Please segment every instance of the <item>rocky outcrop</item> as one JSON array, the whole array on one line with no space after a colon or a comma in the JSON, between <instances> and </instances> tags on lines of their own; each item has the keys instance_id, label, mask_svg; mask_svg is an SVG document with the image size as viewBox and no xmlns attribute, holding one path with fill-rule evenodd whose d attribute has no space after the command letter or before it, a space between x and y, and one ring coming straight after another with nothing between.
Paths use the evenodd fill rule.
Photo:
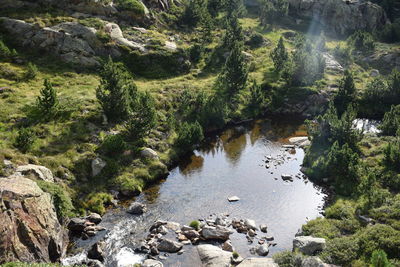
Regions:
<instances>
[{"instance_id":1,"label":"rocky outcrop","mask_svg":"<svg viewBox=\"0 0 400 267\"><path fill-rule=\"evenodd\" d=\"M211 245L207 244L205 245L201 245L197 246L197 250L201 261L202 262L202 266L209 267L226 267L230 266L231 258L232 253L224 251L218 247Z\"/></svg>"},{"instance_id":2,"label":"rocky outcrop","mask_svg":"<svg viewBox=\"0 0 400 267\"><path fill-rule=\"evenodd\" d=\"M106 165L106 162L100 158L96 158L92 160L91 165L92 171L92 175L93 177L99 175L103 169Z\"/></svg>"},{"instance_id":3,"label":"rocky outcrop","mask_svg":"<svg viewBox=\"0 0 400 267\"><path fill-rule=\"evenodd\" d=\"M325 30L332 32L339 35L345 35L350 34L357 30L373 31L382 28L382 26L386 24L387 18L383 9L379 6L368 1L362 0L353 0L349 1L339 0L289 0L289 5L290 13L313 20L313 22L321 24Z\"/></svg>"},{"instance_id":4,"label":"rocky outcrop","mask_svg":"<svg viewBox=\"0 0 400 267\"><path fill-rule=\"evenodd\" d=\"M21 175L26 177L30 177L41 180L49 182L54 182L54 178L52 172L47 168L43 166L28 164L29 165L18 166L16 170L17 173Z\"/></svg>"},{"instance_id":5,"label":"rocky outcrop","mask_svg":"<svg viewBox=\"0 0 400 267\"><path fill-rule=\"evenodd\" d=\"M297 250L302 253L306 255L313 255L317 252L324 250L326 245L326 242L324 238L317 238L310 236L297 236L293 241L293 250Z\"/></svg>"},{"instance_id":6,"label":"rocky outcrop","mask_svg":"<svg viewBox=\"0 0 400 267\"><path fill-rule=\"evenodd\" d=\"M24 177L20 175L14 175L8 178L0 178L0 263L11 261L36 262L52 262L57 261L64 255L66 247L66 233L58 220L51 198L50 194L43 192L33 180Z\"/></svg>"}]
</instances>

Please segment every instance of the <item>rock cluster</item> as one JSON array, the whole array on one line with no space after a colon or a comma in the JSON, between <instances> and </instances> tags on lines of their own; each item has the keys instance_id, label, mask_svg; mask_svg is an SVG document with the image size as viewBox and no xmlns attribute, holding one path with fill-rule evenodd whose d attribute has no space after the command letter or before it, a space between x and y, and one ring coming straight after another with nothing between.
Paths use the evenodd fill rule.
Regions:
<instances>
[{"instance_id":1,"label":"rock cluster","mask_svg":"<svg viewBox=\"0 0 400 267\"><path fill-rule=\"evenodd\" d=\"M84 240L88 239L90 237L95 236L99 231L103 231L106 229L103 227L98 225L102 220L101 216L96 213L92 213L88 216L83 218L73 218L69 221L68 226L67 226L73 236L77 236L82 238Z\"/></svg>"}]
</instances>

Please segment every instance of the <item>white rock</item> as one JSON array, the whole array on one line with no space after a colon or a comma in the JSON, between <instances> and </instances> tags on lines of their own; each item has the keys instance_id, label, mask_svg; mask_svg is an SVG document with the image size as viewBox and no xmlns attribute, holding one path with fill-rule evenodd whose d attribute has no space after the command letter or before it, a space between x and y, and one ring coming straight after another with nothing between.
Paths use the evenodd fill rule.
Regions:
<instances>
[{"instance_id":1,"label":"white rock","mask_svg":"<svg viewBox=\"0 0 400 267\"><path fill-rule=\"evenodd\" d=\"M278 267L278 263L277 265L272 258L246 258L243 262L238 265L237 267Z\"/></svg>"},{"instance_id":2,"label":"white rock","mask_svg":"<svg viewBox=\"0 0 400 267\"><path fill-rule=\"evenodd\" d=\"M240 200L241 199L237 196L230 196L232 197L228 197L228 201L231 202L236 202Z\"/></svg>"},{"instance_id":3,"label":"white rock","mask_svg":"<svg viewBox=\"0 0 400 267\"><path fill-rule=\"evenodd\" d=\"M158 158L158 154L153 149L149 148L145 148L140 152L143 157L147 158L156 159Z\"/></svg>"},{"instance_id":4,"label":"white rock","mask_svg":"<svg viewBox=\"0 0 400 267\"><path fill-rule=\"evenodd\" d=\"M244 225L248 228L253 230L257 230L257 227L255 221L250 219L246 219L244 222Z\"/></svg>"},{"instance_id":5,"label":"white rock","mask_svg":"<svg viewBox=\"0 0 400 267\"><path fill-rule=\"evenodd\" d=\"M101 174L100 173L106 165L106 162L100 158L95 158L97 159L93 159L91 163L92 173L92 175L93 177L99 174Z\"/></svg>"}]
</instances>

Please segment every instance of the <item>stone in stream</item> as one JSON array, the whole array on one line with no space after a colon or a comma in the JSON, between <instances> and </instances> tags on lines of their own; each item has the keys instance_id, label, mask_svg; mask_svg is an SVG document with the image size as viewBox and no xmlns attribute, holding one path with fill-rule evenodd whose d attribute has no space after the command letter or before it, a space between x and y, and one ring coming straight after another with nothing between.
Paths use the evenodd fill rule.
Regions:
<instances>
[{"instance_id":1,"label":"stone in stream","mask_svg":"<svg viewBox=\"0 0 400 267\"><path fill-rule=\"evenodd\" d=\"M133 202L129 207L127 211L129 213L135 215L140 215L147 211L147 209L146 205L143 204L138 202Z\"/></svg>"},{"instance_id":2,"label":"stone in stream","mask_svg":"<svg viewBox=\"0 0 400 267\"><path fill-rule=\"evenodd\" d=\"M157 248L159 251L164 252L175 253L179 251L183 246L181 243L165 238L163 238L158 245Z\"/></svg>"},{"instance_id":3,"label":"stone in stream","mask_svg":"<svg viewBox=\"0 0 400 267\"><path fill-rule=\"evenodd\" d=\"M261 224L260 227L261 232L266 233L267 233L267 230L268 228L266 224Z\"/></svg>"},{"instance_id":4,"label":"stone in stream","mask_svg":"<svg viewBox=\"0 0 400 267\"><path fill-rule=\"evenodd\" d=\"M324 250L326 245L326 242L324 238L317 238L310 236L297 236L293 241L293 250L297 249L302 253L308 255L314 255L316 252Z\"/></svg>"},{"instance_id":5,"label":"stone in stream","mask_svg":"<svg viewBox=\"0 0 400 267\"><path fill-rule=\"evenodd\" d=\"M248 229L257 230L257 227L255 221L250 219L246 219L244 222L244 224Z\"/></svg>"},{"instance_id":6,"label":"stone in stream","mask_svg":"<svg viewBox=\"0 0 400 267\"><path fill-rule=\"evenodd\" d=\"M267 256L269 252L269 245L267 244L261 244L263 245L259 245L256 247L256 251L259 256Z\"/></svg>"},{"instance_id":7,"label":"stone in stream","mask_svg":"<svg viewBox=\"0 0 400 267\"><path fill-rule=\"evenodd\" d=\"M87 257L90 259L98 260L101 262L105 261L104 260L104 253L103 249L105 245L105 243L103 242L98 242L94 244L88 252Z\"/></svg>"},{"instance_id":8,"label":"stone in stream","mask_svg":"<svg viewBox=\"0 0 400 267\"><path fill-rule=\"evenodd\" d=\"M86 219L91 222L97 224L98 224L102 221L102 217L99 214L95 213L91 213Z\"/></svg>"},{"instance_id":9,"label":"stone in stream","mask_svg":"<svg viewBox=\"0 0 400 267\"><path fill-rule=\"evenodd\" d=\"M222 240L224 241L229 239L230 234L232 234L232 231L229 229L225 227L221 226L211 227L213 226L204 226L201 232L201 235L207 240Z\"/></svg>"},{"instance_id":10,"label":"stone in stream","mask_svg":"<svg viewBox=\"0 0 400 267\"><path fill-rule=\"evenodd\" d=\"M281 176L282 180L287 181L292 181L293 179L292 175L286 174L282 174Z\"/></svg>"},{"instance_id":11,"label":"stone in stream","mask_svg":"<svg viewBox=\"0 0 400 267\"><path fill-rule=\"evenodd\" d=\"M232 197L228 197L228 201L231 202L236 202L240 200L241 199L237 196L230 196Z\"/></svg>"},{"instance_id":12,"label":"stone in stream","mask_svg":"<svg viewBox=\"0 0 400 267\"><path fill-rule=\"evenodd\" d=\"M225 241L222 245L222 249L225 251L233 252L234 251L232 243L230 240Z\"/></svg>"}]
</instances>

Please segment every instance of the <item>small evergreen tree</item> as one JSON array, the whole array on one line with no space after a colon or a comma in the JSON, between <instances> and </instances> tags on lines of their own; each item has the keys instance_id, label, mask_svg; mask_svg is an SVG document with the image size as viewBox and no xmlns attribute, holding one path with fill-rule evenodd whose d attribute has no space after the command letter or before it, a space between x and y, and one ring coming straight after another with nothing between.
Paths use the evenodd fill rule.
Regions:
<instances>
[{"instance_id":1,"label":"small evergreen tree","mask_svg":"<svg viewBox=\"0 0 400 267\"><path fill-rule=\"evenodd\" d=\"M18 131L18 134L15 140L14 146L24 153L30 150L35 140L35 134L32 129L28 128L23 128Z\"/></svg>"},{"instance_id":2,"label":"small evergreen tree","mask_svg":"<svg viewBox=\"0 0 400 267\"><path fill-rule=\"evenodd\" d=\"M375 42L373 37L370 33L362 31L358 31L349 37L348 42L351 45L356 49L365 52L373 51L375 48Z\"/></svg>"},{"instance_id":3,"label":"small evergreen tree","mask_svg":"<svg viewBox=\"0 0 400 267\"><path fill-rule=\"evenodd\" d=\"M200 124L196 121L195 123L190 123L184 122L179 128L177 134L178 136L176 141L175 144L182 153L193 150L194 146L203 140L204 136L203 134L203 130Z\"/></svg>"},{"instance_id":4,"label":"small evergreen tree","mask_svg":"<svg viewBox=\"0 0 400 267\"><path fill-rule=\"evenodd\" d=\"M383 162L386 169L395 171L396 172L400 172L400 141L398 137L395 142L391 143L388 144L384 150L384 157Z\"/></svg>"},{"instance_id":5,"label":"small evergreen tree","mask_svg":"<svg viewBox=\"0 0 400 267\"><path fill-rule=\"evenodd\" d=\"M245 58L242 52L243 46L240 42L236 42L233 47L227 60L222 71L217 80L218 86L222 91L227 98L232 101L233 105L236 100L234 99L238 92L242 91L246 85L248 74L248 68L246 63Z\"/></svg>"},{"instance_id":6,"label":"small evergreen tree","mask_svg":"<svg viewBox=\"0 0 400 267\"><path fill-rule=\"evenodd\" d=\"M136 100L132 104L131 113L128 120L125 125L128 134L131 140L136 142L139 144L143 142L143 138L156 126L157 120L157 114L154 100L150 93L146 92L145 93L139 92Z\"/></svg>"},{"instance_id":7,"label":"small evergreen tree","mask_svg":"<svg viewBox=\"0 0 400 267\"><path fill-rule=\"evenodd\" d=\"M271 53L271 57L273 61L275 68L276 72L280 73L284 68L285 65L289 58L289 56L284 44L284 41L282 37L281 36L277 45Z\"/></svg>"},{"instance_id":8,"label":"small evergreen tree","mask_svg":"<svg viewBox=\"0 0 400 267\"><path fill-rule=\"evenodd\" d=\"M137 93L137 89L129 73L124 66L118 63L114 63L110 56L103 66L100 75L101 80L99 86L96 91L96 96L100 103L105 114L110 121L116 121L125 120L129 114L131 105L135 98Z\"/></svg>"},{"instance_id":9,"label":"small evergreen tree","mask_svg":"<svg viewBox=\"0 0 400 267\"><path fill-rule=\"evenodd\" d=\"M356 89L355 87L353 75L349 70L346 70L342 79L340 83L338 91L334 99L334 103L337 110L339 116L340 116L346 111L348 106L354 101Z\"/></svg>"},{"instance_id":10,"label":"small evergreen tree","mask_svg":"<svg viewBox=\"0 0 400 267\"><path fill-rule=\"evenodd\" d=\"M382 132L383 135L389 135L394 136L398 132L400 125L400 105L396 105L398 106L392 106L390 111L386 112L383 119L382 123L379 127Z\"/></svg>"},{"instance_id":11,"label":"small evergreen tree","mask_svg":"<svg viewBox=\"0 0 400 267\"><path fill-rule=\"evenodd\" d=\"M265 99L264 93L261 87L254 79L250 88L250 96L248 106L249 111L252 117L256 117L257 116L263 111Z\"/></svg>"},{"instance_id":12,"label":"small evergreen tree","mask_svg":"<svg viewBox=\"0 0 400 267\"><path fill-rule=\"evenodd\" d=\"M37 69L36 65L30 62L29 62L27 66L26 72L25 72L24 76L26 80L30 80L34 79L37 75L38 70Z\"/></svg>"},{"instance_id":13,"label":"small evergreen tree","mask_svg":"<svg viewBox=\"0 0 400 267\"><path fill-rule=\"evenodd\" d=\"M391 267L392 265L387 258L385 251L381 250L377 250L373 252L371 258L371 267Z\"/></svg>"},{"instance_id":14,"label":"small evergreen tree","mask_svg":"<svg viewBox=\"0 0 400 267\"><path fill-rule=\"evenodd\" d=\"M233 17L228 18L226 22L227 23L227 27L223 40L223 48L229 51L232 50L234 45L238 42L243 42L244 40L244 36L242 30L242 28L237 17L238 16L233 15Z\"/></svg>"},{"instance_id":15,"label":"small evergreen tree","mask_svg":"<svg viewBox=\"0 0 400 267\"><path fill-rule=\"evenodd\" d=\"M37 102L36 104L41 116L47 118L53 115L54 115L58 105L58 99L56 90L53 87L50 81L46 79L44 81L44 88L40 91L40 95L37 98Z\"/></svg>"}]
</instances>

